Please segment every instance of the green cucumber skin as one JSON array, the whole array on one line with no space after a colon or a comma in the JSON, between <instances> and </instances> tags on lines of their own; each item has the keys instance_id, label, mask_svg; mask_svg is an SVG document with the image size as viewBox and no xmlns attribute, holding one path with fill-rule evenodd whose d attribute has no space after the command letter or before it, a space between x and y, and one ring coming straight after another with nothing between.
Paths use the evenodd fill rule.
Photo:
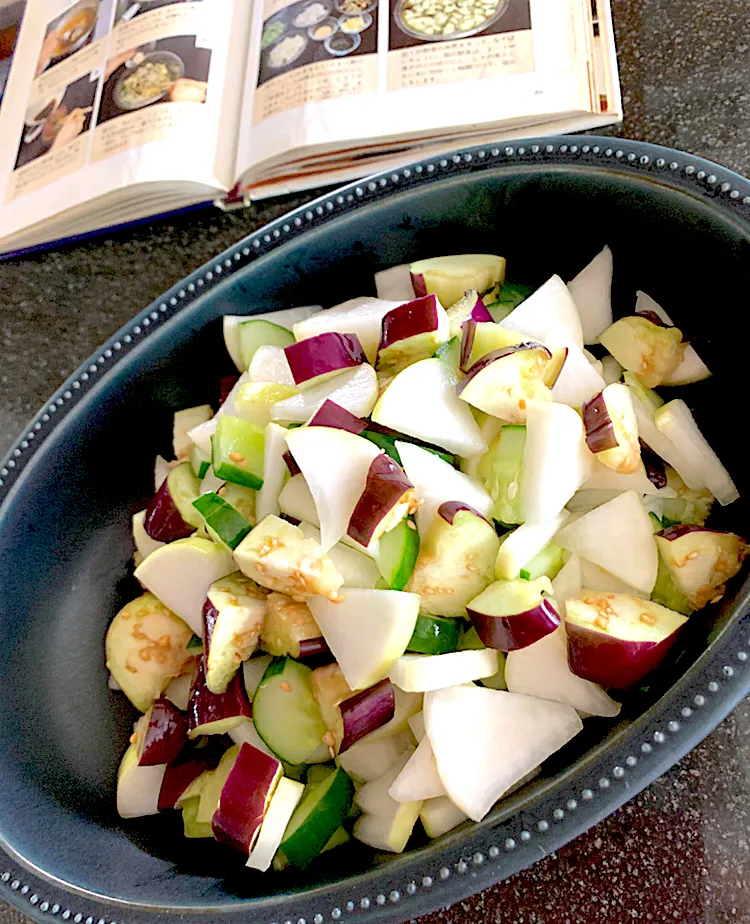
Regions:
<instances>
[{"instance_id":1,"label":"green cucumber skin","mask_svg":"<svg viewBox=\"0 0 750 924\"><path fill-rule=\"evenodd\" d=\"M208 529L217 536L219 541L233 551L252 528L251 524L230 504L220 496L210 491L193 501L193 505L202 516Z\"/></svg>"},{"instance_id":2,"label":"green cucumber skin","mask_svg":"<svg viewBox=\"0 0 750 924\"><path fill-rule=\"evenodd\" d=\"M227 415L219 415L216 432L212 437L212 464L215 476L220 479L258 490L263 484L264 433L262 429L247 421ZM244 457L244 463L239 464L230 458L235 452Z\"/></svg>"},{"instance_id":3,"label":"green cucumber skin","mask_svg":"<svg viewBox=\"0 0 750 924\"><path fill-rule=\"evenodd\" d=\"M395 442L399 440L411 442L436 455L453 466L455 466L456 459L454 455L420 443L411 440L407 437L393 436L376 431L371 431L366 429L360 435L372 442L387 453L398 465L402 465L400 454L395 446Z\"/></svg>"},{"instance_id":4,"label":"green cucumber skin","mask_svg":"<svg viewBox=\"0 0 750 924\"><path fill-rule=\"evenodd\" d=\"M197 529L202 526L202 518L194 508L194 501L200 496L200 484L189 462L183 462L171 469L167 477L168 489L173 502L185 522Z\"/></svg>"},{"instance_id":5,"label":"green cucumber skin","mask_svg":"<svg viewBox=\"0 0 750 924\"><path fill-rule=\"evenodd\" d=\"M253 699L253 720L256 730L267 746L286 764L299 767L316 749L316 745L322 742L326 729L316 703L313 698L309 680L310 668L288 657L277 657L269 663ZM300 739L305 735L318 740L308 742L311 746L301 754ZM271 688L280 679L288 683L288 691L283 687L280 696Z\"/></svg>"},{"instance_id":6,"label":"green cucumber skin","mask_svg":"<svg viewBox=\"0 0 750 924\"><path fill-rule=\"evenodd\" d=\"M460 621L452 618L420 614L417 619L415 630L407 647L409 651L433 655L456 651L463 626Z\"/></svg>"},{"instance_id":7,"label":"green cucumber skin","mask_svg":"<svg viewBox=\"0 0 750 924\"><path fill-rule=\"evenodd\" d=\"M384 534L380 540L380 551L377 562L381 575L391 589L400 591L404 589L410 578L415 566L419 552L420 541L417 529L408 527L410 521L414 527L413 519L409 518L404 520L392 530Z\"/></svg>"},{"instance_id":8,"label":"green cucumber skin","mask_svg":"<svg viewBox=\"0 0 750 924\"><path fill-rule=\"evenodd\" d=\"M250 319L238 324L238 333L239 347L243 365L248 368L258 348L264 345L270 345L284 347L294 343L294 336L288 329L265 319Z\"/></svg>"},{"instance_id":9,"label":"green cucumber skin","mask_svg":"<svg viewBox=\"0 0 750 924\"><path fill-rule=\"evenodd\" d=\"M348 775L338 767L323 781L314 785L306 792L295 813L305 812L304 820L281 844L279 850L289 864L299 868L305 868L321 853L323 848L348 815L352 806L354 794L354 784ZM295 820L294 814L288 826L291 828Z\"/></svg>"}]
</instances>

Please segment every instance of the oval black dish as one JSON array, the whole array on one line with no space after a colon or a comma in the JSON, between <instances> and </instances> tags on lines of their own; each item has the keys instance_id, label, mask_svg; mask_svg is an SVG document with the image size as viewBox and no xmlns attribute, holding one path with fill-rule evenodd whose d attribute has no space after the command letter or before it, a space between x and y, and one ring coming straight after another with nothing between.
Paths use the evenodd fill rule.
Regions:
<instances>
[{"instance_id":1,"label":"oval black dish","mask_svg":"<svg viewBox=\"0 0 750 924\"><path fill-rule=\"evenodd\" d=\"M655 296L692 337L715 376L682 392L746 498L750 493L738 441L743 429L736 406L746 392L744 348L749 323L740 309L750 276L750 183L732 172L687 154L636 142L580 136L526 141L496 148L472 148L350 185L279 219L198 270L147 308L89 359L43 408L0 466L0 699L4 711L0 725L0 895L39 921L56 916L75 923L156 922L176 913L239 922L318 924L343 919L369 922L402 920L451 903L534 862L590 826L644 787L706 735L750 689L748 582L734 581L723 603L692 618L680 655L671 659L649 688L630 695L618 722L591 719L583 733L547 762L540 777L505 801L479 825L467 824L437 841L418 840L404 856L379 855L360 845L328 854L304 873L256 874L214 845L183 841L174 818L122 823L115 814L115 772L134 718L122 697L108 691L102 648L106 625L119 607L138 592L132 577L130 518L151 496L154 454L168 454L173 410L217 399L217 378L233 370L223 347L220 316L315 303L329 305L374 290L372 276L380 268L439 253L483 251L505 254L514 280L537 285L555 271L569 279L607 242L615 254L614 305L617 313L631 312L637 287ZM727 524L742 532L747 502L743 500L724 513Z\"/></svg>"}]
</instances>

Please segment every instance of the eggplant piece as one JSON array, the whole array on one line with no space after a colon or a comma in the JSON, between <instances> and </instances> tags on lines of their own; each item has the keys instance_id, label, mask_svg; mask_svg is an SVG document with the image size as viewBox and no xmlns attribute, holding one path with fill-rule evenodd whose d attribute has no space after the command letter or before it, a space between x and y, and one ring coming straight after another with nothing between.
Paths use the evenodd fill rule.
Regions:
<instances>
[{"instance_id":1,"label":"eggplant piece","mask_svg":"<svg viewBox=\"0 0 750 924\"><path fill-rule=\"evenodd\" d=\"M676 640L679 630L687 621L687 617L651 601L629 595L594 591L583 588L579 594L566 600L566 627L568 638L568 653L571 670L579 676L603 686L624 689L638 684L659 665Z\"/></svg>"},{"instance_id":2,"label":"eggplant piece","mask_svg":"<svg viewBox=\"0 0 750 924\"><path fill-rule=\"evenodd\" d=\"M482 295L491 292L504 283L506 258L487 254L465 254L431 258L411 263L410 272L414 293L418 297L432 293L436 294L444 306L450 307L460 300L468 290L473 290Z\"/></svg>"},{"instance_id":3,"label":"eggplant piece","mask_svg":"<svg viewBox=\"0 0 750 924\"><path fill-rule=\"evenodd\" d=\"M383 317L377 363L377 369L387 373L400 371L407 366L422 359L431 357L437 348L447 341L450 335L450 323L444 309L435 295L425 295L391 310Z\"/></svg>"},{"instance_id":4,"label":"eggplant piece","mask_svg":"<svg viewBox=\"0 0 750 924\"><path fill-rule=\"evenodd\" d=\"M246 721L252 721L252 708L246 692L242 677L236 673L229 683L224 693L216 694L209 689L206 682L205 655L200 661L188 704L188 736L193 739L201 735L222 734Z\"/></svg>"},{"instance_id":5,"label":"eggplant piece","mask_svg":"<svg viewBox=\"0 0 750 924\"><path fill-rule=\"evenodd\" d=\"M118 612L109 627L106 639L106 666L132 704L142 712L146 712L161 694L172 679L184 673L193 660L193 654L187 647L193 635L192 629L150 593L146 593L129 603Z\"/></svg>"},{"instance_id":6,"label":"eggplant piece","mask_svg":"<svg viewBox=\"0 0 750 924\"><path fill-rule=\"evenodd\" d=\"M339 704L343 723L343 737L338 747L338 753L343 753L362 738L384 725L393 718L395 711L395 697L392 682L388 679L384 679L367 689L356 693Z\"/></svg>"},{"instance_id":7,"label":"eggplant piece","mask_svg":"<svg viewBox=\"0 0 750 924\"><path fill-rule=\"evenodd\" d=\"M678 368L684 357L685 345L682 341L682 333L678 328L663 326L663 322L656 323L648 317L637 315L619 319L600 335L599 341L625 369L636 373L643 384L650 388L656 387L664 382Z\"/></svg>"},{"instance_id":8,"label":"eggplant piece","mask_svg":"<svg viewBox=\"0 0 750 924\"><path fill-rule=\"evenodd\" d=\"M151 766L161 764L171 764L182 750L187 740L187 719L184 713L175 707L171 701L165 698L158 698L138 724L144 731L140 734L136 733L136 740L139 766Z\"/></svg>"},{"instance_id":9,"label":"eggplant piece","mask_svg":"<svg viewBox=\"0 0 750 924\"><path fill-rule=\"evenodd\" d=\"M607 387L583 406L582 413L588 447L604 465L621 474L629 474L638 470L641 463L638 424L630 391L625 384L615 383Z\"/></svg>"},{"instance_id":10,"label":"eggplant piece","mask_svg":"<svg viewBox=\"0 0 750 924\"><path fill-rule=\"evenodd\" d=\"M688 600L695 609L699 609L710 602L715 603L722 599L727 581L738 573L748 552L748 547L742 538L733 533L716 531L693 525L676 525L665 529L657 535L656 540L661 557L668 568L676 587Z\"/></svg>"},{"instance_id":11,"label":"eggplant piece","mask_svg":"<svg viewBox=\"0 0 750 924\"><path fill-rule=\"evenodd\" d=\"M243 744L221 790L218 806L211 821L214 836L218 841L234 848L246 855L252 850L273 795L283 774L283 768L280 761L247 744Z\"/></svg>"},{"instance_id":12,"label":"eggplant piece","mask_svg":"<svg viewBox=\"0 0 750 924\"><path fill-rule=\"evenodd\" d=\"M306 656L323 651L320 644L321 631L306 603L296 601L282 593L272 592L266 599L266 609L261 632L261 645L272 656L289 656L296 659L303 657L302 645L307 642L315 642L314 649L308 646L304 649Z\"/></svg>"},{"instance_id":13,"label":"eggplant piece","mask_svg":"<svg viewBox=\"0 0 750 924\"><path fill-rule=\"evenodd\" d=\"M262 586L301 599L320 594L337 600L343 579L328 556L323 553L319 544L311 539L306 539L300 528L273 515L268 515L246 536L234 552L234 560L242 572Z\"/></svg>"},{"instance_id":14,"label":"eggplant piece","mask_svg":"<svg viewBox=\"0 0 750 924\"><path fill-rule=\"evenodd\" d=\"M364 489L352 512L347 530L347 535L365 547L398 524L407 515L415 512L417 508L417 497L414 487L405 474L403 470L389 455L382 453L374 458L369 469Z\"/></svg>"},{"instance_id":15,"label":"eggplant piece","mask_svg":"<svg viewBox=\"0 0 750 924\"><path fill-rule=\"evenodd\" d=\"M238 572L217 581L209 588L203 610L206 675L206 683L211 692L218 694L224 693L243 661L247 660L256 649L266 610L266 595L257 584Z\"/></svg>"},{"instance_id":16,"label":"eggplant piece","mask_svg":"<svg viewBox=\"0 0 750 924\"><path fill-rule=\"evenodd\" d=\"M450 325L449 339L460 338L465 324L470 320L477 322L492 322L493 318L485 306L484 301L475 290L470 290L446 311Z\"/></svg>"},{"instance_id":17,"label":"eggplant piece","mask_svg":"<svg viewBox=\"0 0 750 924\"><path fill-rule=\"evenodd\" d=\"M551 391L544 382L545 367L553 355L546 347L533 341L526 341L519 344L493 351L474 363L456 387L457 396L474 407L510 423L521 424L526 421L527 402L531 400L551 401Z\"/></svg>"},{"instance_id":18,"label":"eggplant piece","mask_svg":"<svg viewBox=\"0 0 750 924\"><path fill-rule=\"evenodd\" d=\"M367 421L362 420L330 399L326 399L307 423L309 427L320 426L345 430L358 436L368 425Z\"/></svg>"},{"instance_id":19,"label":"eggplant piece","mask_svg":"<svg viewBox=\"0 0 750 924\"><path fill-rule=\"evenodd\" d=\"M445 516L436 516L424 536L412 574L405 589L420 596L422 613L441 616L462 616L467 603L487 586L493 578L495 560L499 547L499 540L494 529L485 518L467 505L462 505L462 509L454 511L450 522Z\"/></svg>"},{"instance_id":20,"label":"eggplant piece","mask_svg":"<svg viewBox=\"0 0 750 924\"><path fill-rule=\"evenodd\" d=\"M555 606L546 594L552 594L552 584L548 578L543 577L533 581L522 579L510 581L497 581L468 603L467 611L481 641L486 647L507 651L511 651L527 647L555 630L560 623L560 616Z\"/></svg>"},{"instance_id":21,"label":"eggplant piece","mask_svg":"<svg viewBox=\"0 0 750 924\"><path fill-rule=\"evenodd\" d=\"M189 536L202 525L202 518L192 507L192 503L200 494L200 483L195 475L189 462L184 462L171 469L147 508L143 524L146 533L151 539L161 542L169 542Z\"/></svg>"},{"instance_id":22,"label":"eggplant piece","mask_svg":"<svg viewBox=\"0 0 750 924\"><path fill-rule=\"evenodd\" d=\"M328 331L290 345L283 349L296 385L302 389L321 384L342 371L367 363L367 358L357 335Z\"/></svg>"}]
</instances>

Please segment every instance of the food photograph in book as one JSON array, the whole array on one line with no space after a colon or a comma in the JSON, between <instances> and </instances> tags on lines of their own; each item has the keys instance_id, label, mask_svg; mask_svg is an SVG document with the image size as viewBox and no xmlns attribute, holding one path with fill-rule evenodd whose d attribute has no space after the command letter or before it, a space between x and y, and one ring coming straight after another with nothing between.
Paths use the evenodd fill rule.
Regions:
<instances>
[{"instance_id":1,"label":"food photograph in book","mask_svg":"<svg viewBox=\"0 0 750 924\"><path fill-rule=\"evenodd\" d=\"M530 7L529 0L390 0L390 11L389 48L393 50L478 36L487 36L531 29Z\"/></svg>"},{"instance_id":2,"label":"food photograph in book","mask_svg":"<svg viewBox=\"0 0 750 924\"><path fill-rule=\"evenodd\" d=\"M97 124L101 124L124 114L156 104L173 102L205 104L211 55L211 49L196 46L195 36L177 36L149 43L138 48L130 49L107 61L105 78Z\"/></svg>"},{"instance_id":3,"label":"food photograph in book","mask_svg":"<svg viewBox=\"0 0 750 924\"><path fill-rule=\"evenodd\" d=\"M265 21L261 41L261 57L258 81L258 86L275 77L314 62L333 61L349 57L375 53L377 41L377 0L300 0L275 13Z\"/></svg>"},{"instance_id":4,"label":"food photograph in book","mask_svg":"<svg viewBox=\"0 0 750 924\"><path fill-rule=\"evenodd\" d=\"M101 14L101 7L109 5L98 0L79 0L49 23L45 32L39 54L35 73L37 77L46 70L64 60L93 41L106 31L107 24Z\"/></svg>"},{"instance_id":5,"label":"food photograph in book","mask_svg":"<svg viewBox=\"0 0 750 924\"><path fill-rule=\"evenodd\" d=\"M176 6L186 2L200 2L200 0L117 0L115 12L115 24L128 21L139 15L167 6Z\"/></svg>"},{"instance_id":6,"label":"food photograph in book","mask_svg":"<svg viewBox=\"0 0 750 924\"><path fill-rule=\"evenodd\" d=\"M62 149L88 130L90 126L98 82L88 73L66 87L31 101L27 107L24 126L15 165L17 169L49 152Z\"/></svg>"}]
</instances>

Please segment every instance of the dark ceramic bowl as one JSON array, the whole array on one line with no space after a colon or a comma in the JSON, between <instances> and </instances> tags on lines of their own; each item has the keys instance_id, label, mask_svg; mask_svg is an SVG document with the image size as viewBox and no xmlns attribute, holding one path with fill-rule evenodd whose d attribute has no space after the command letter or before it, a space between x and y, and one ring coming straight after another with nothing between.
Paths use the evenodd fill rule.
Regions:
<instances>
[{"instance_id":1,"label":"dark ceramic bowl","mask_svg":"<svg viewBox=\"0 0 750 924\"><path fill-rule=\"evenodd\" d=\"M648 690L630 696L617 723L590 719L582 733L544 765L542 776L504 802L480 824L467 824L434 843L415 837L408 854L380 855L357 844L324 857L304 873L258 875L213 844L183 841L175 817L122 823L114 813L115 774L134 716L122 697L107 690L102 644L106 626L119 607L137 593L131 566L130 514L144 506L151 492L154 454L169 454L173 410L218 399L218 377L232 370L222 344L220 315L319 302L326 306L373 290L372 273L383 267L438 253L488 251L506 254L512 278L537 285L555 271L568 279L608 241L615 254L614 305L620 313L632 310L636 287L650 292L690 334L716 376L682 391L746 498L718 517L742 531L750 489L736 438L745 434L739 404L746 392L748 320L741 309L750 286L750 183L723 168L675 151L613 139L573 137L528 142L499 149L471 149L351 185L278 220L190 276L123 328L65 384L27 429L0 469L0 633L0 781L0 895L40 920L56 915L88 924L121 921L153 922L181 912L234 922L401 921L455 901L530 864L602 818L654 779L711 730L750 689L748 584L736 579L721 605L692 617L680 653L665 665Z\"/></svg>"}]
</instances>

